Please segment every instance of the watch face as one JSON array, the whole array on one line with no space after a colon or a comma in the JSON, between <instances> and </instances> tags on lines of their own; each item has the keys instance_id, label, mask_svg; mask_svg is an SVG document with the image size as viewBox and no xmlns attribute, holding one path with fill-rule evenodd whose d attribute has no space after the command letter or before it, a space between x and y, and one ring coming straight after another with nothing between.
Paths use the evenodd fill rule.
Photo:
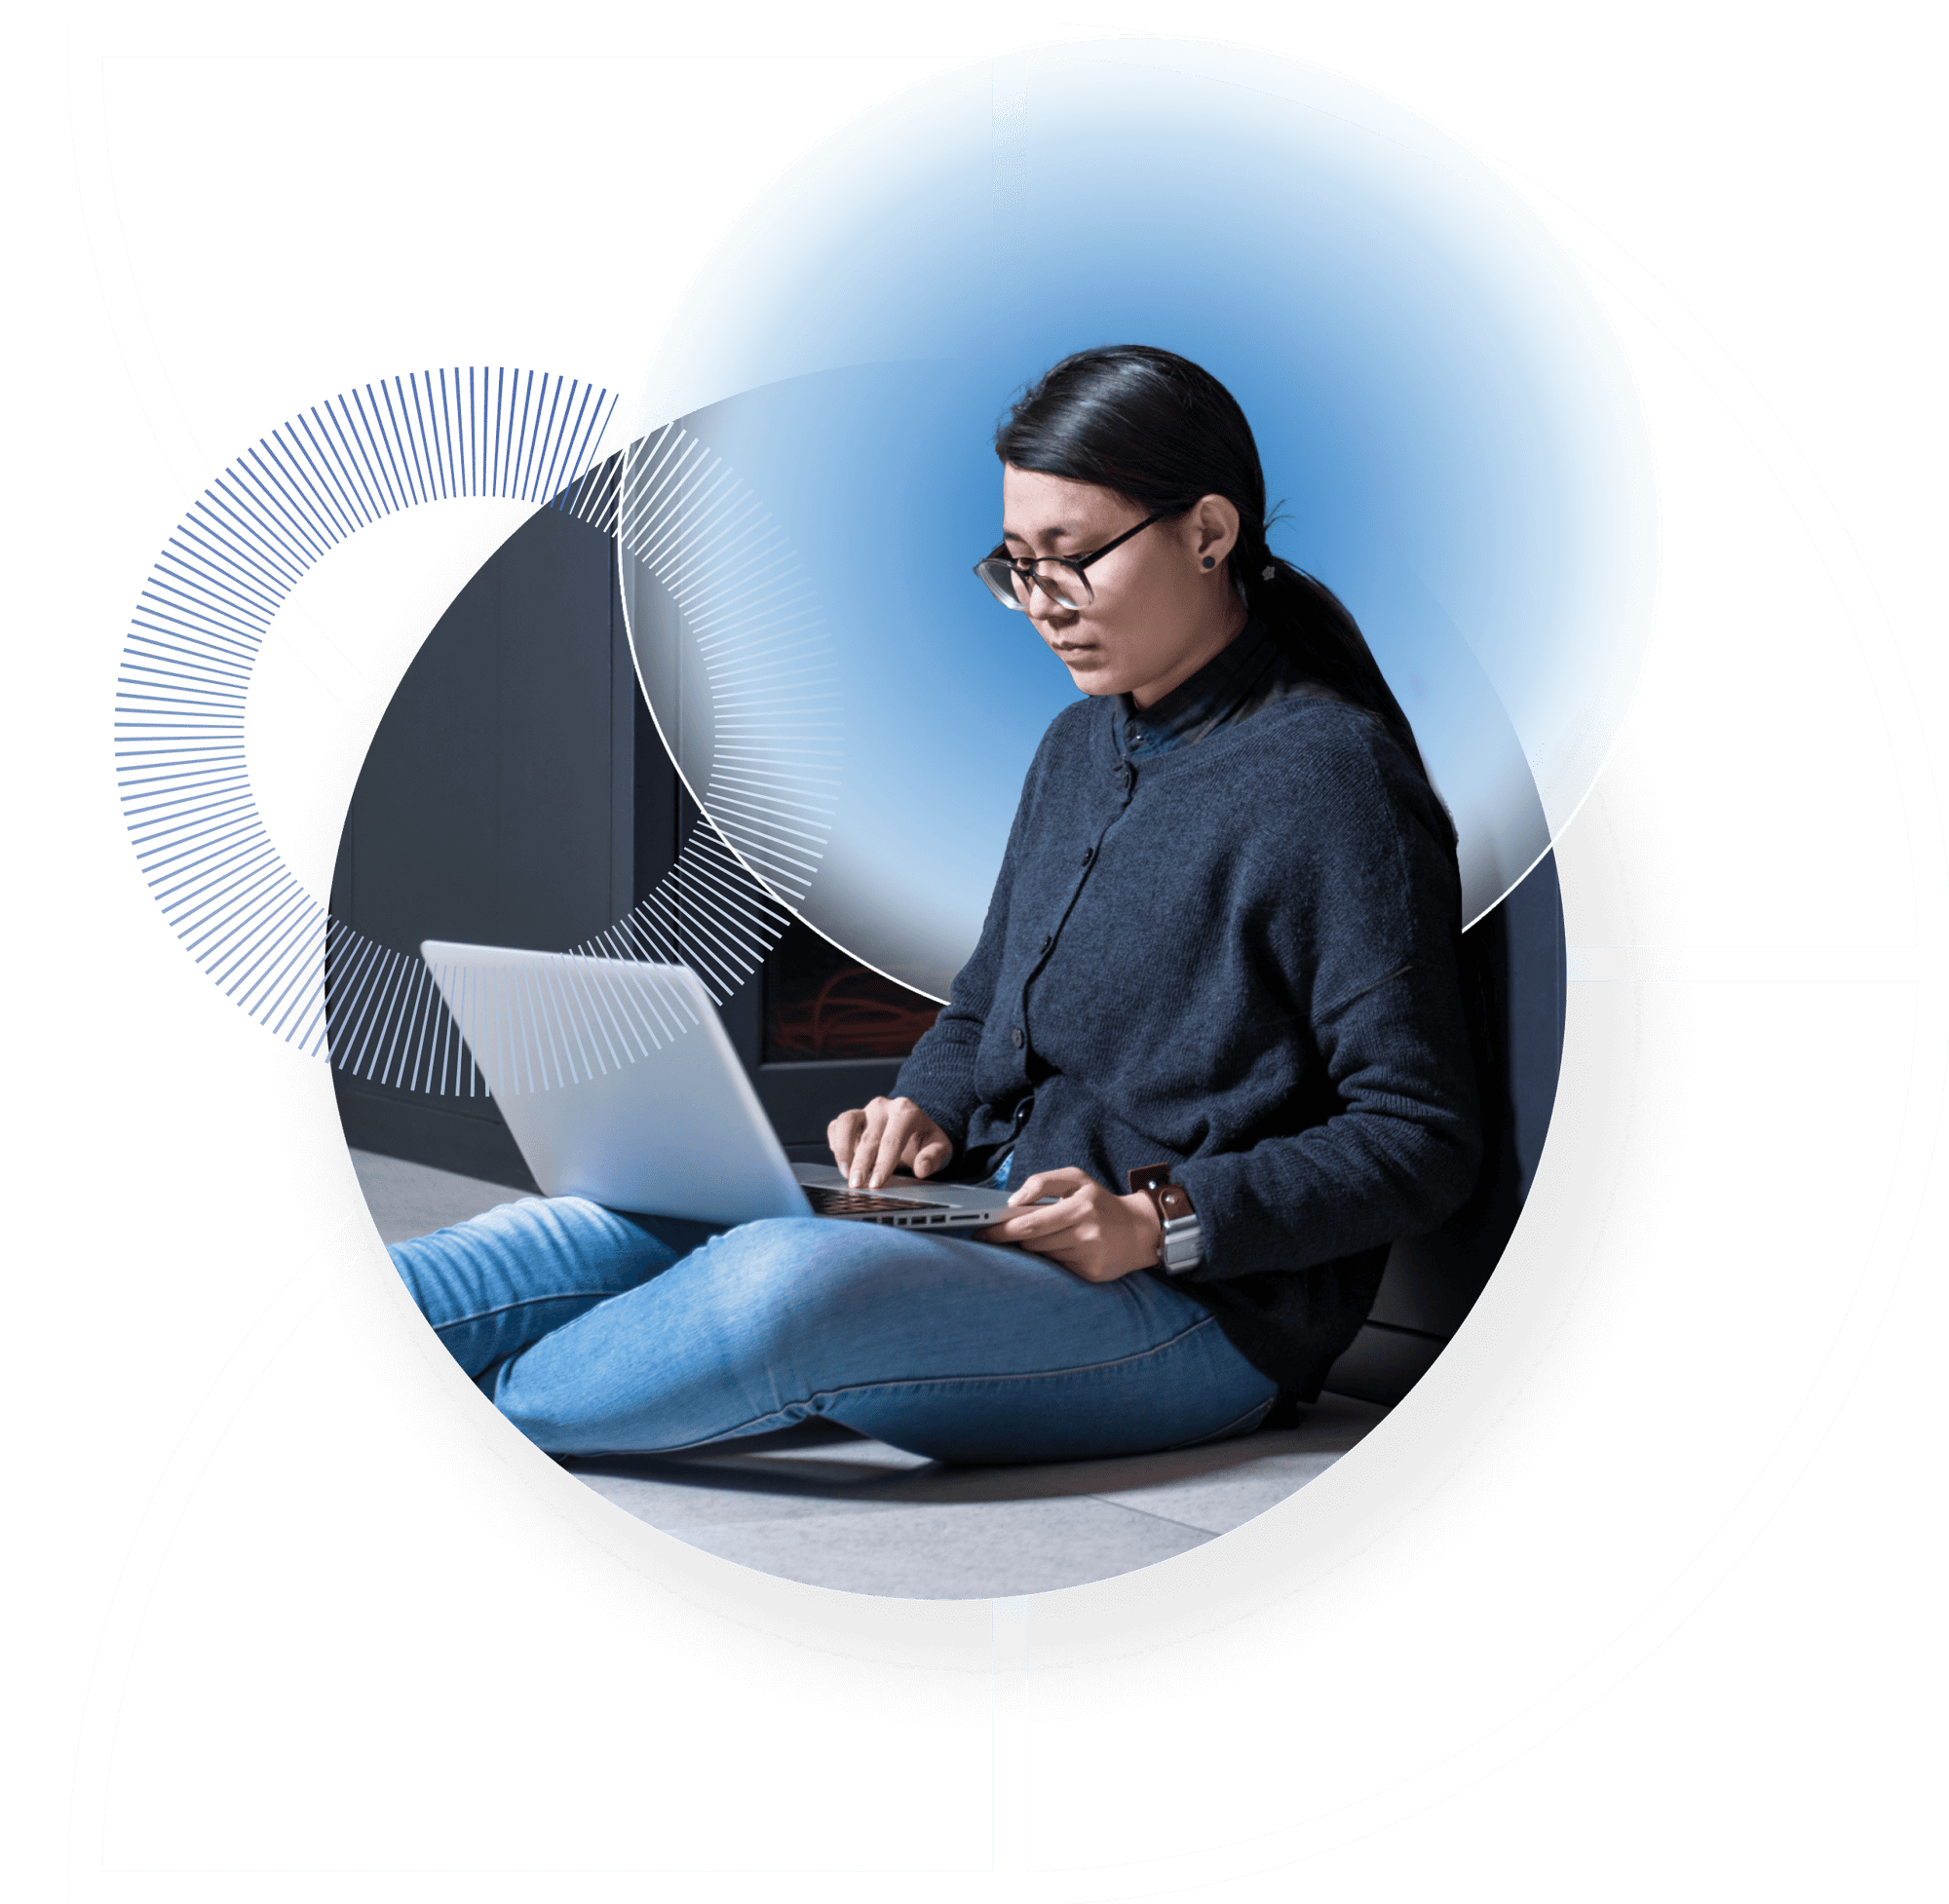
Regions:
<instances>
[{"instance_id":1,"label":"watch face","mask_svg":"<svg viewBox=\"0 0 1949 1904\"><path fill-rule=\"evenodd\" d=\"M1202 1260L1202 1232L1196 1215L1166 1219L1163 1225L1159 1259L1167 1272L1175 1274L1197 1266Z\"/></svg>"}]
</instances>

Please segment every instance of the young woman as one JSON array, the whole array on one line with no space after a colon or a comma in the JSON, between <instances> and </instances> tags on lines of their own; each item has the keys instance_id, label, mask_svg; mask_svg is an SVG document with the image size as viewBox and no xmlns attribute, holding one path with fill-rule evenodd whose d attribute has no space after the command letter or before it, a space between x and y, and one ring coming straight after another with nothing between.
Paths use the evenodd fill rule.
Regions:
<instances>
[{"instance_id":1,"label":"young woman","mask_svg":"<svg viewBox=\"0 0 1949 1904\"><path fill-rule=\"evenodd\" d=\"M1120 346L1067 358L1019 399L995 438L1003 466L1003 541L976 573L1057 654L1086 697L1053 721L1030 769L981 936L938 1020L900 1071L895 1096L841 1115L827 1134L853 1184L872 1188L898 1168L974 1180L1007 1169L1017 1210L974 1239L805 1217L711 1229L565 1199L511 1204L391 1252L424 1314L505 1414L542 1447L562 1453L673 1450L821 1415L919 1454L961 1463L1064 1460L1159 1449L1248 1431L1281 1401L1310 1401L1371 1307L1392 1239L1431 1229L1469 1195L1479 1153L1469 1030L1458 978L1459 893L1452 826L1429 783L1407 725L1352 620L1331 593L1268 551L1263 472L1245 417L1216 379L1169 352Z\"/></svg>"}]
</instances>

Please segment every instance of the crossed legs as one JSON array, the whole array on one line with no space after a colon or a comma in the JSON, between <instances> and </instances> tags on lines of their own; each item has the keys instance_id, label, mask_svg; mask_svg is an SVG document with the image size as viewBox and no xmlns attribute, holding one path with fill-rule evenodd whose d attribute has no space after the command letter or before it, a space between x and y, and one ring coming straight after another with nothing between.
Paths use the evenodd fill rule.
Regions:
<instances>
[{"instance_id":1,"label":"crossed legs","mask_svg":"<svg viewBox=\"0 0 1949 1904\"><path fill-rule=\"evenodd\" d=\"M1142 1273L1092 1285L1031 1254L956 1238L815 1218L767 1220L720 1232L683 1220L623 1215L580 1199L525 1200L391 1250L423 1314L500 1409L537 1444L555 1453L665 1452L822 1416L920 1455L963 1464L1068 1460L1149 1451L1245 1431L1268 1410L1276 1386L1249 1364L1192 1298Z\"/></svg>"}]
</instances>

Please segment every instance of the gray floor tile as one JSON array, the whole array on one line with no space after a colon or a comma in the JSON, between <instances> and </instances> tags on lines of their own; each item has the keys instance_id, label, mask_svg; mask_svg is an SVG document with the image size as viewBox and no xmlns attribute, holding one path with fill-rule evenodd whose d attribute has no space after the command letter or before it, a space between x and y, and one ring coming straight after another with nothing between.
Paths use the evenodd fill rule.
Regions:
<instances>
[{"instance_id":1,"label":"gray floor tile","mask_svg":"<svg viewBox=\"0 0 1949 1904\"><path fill-rule=\"evenodd\" d=\"M358 1150L350 1155L363 1192L383 1241L401 1242L453 1224L529 1193Z\"/></svg>"},{"instance_id":2,"label":"gray floor tile","mask_svg":"<svg viewBox=\"0 0 1949 1904\"><path fill-rule=\"evenodd\" d=\"M1325 1411L1323 1424L1204 1448L1125 1460L981 1469L946 1467L821 1424L689 1454L575 1464L580 1479L629 1513L707 1551L782 1577L852 1591L930 1598L1032 1592L1109 1577L1184 1550L1260 1514L1324 1470L1380 1412L1363 1405Z\"/></svg>"},{"instance_id":3,"label":"gray floor tile","mask_svg":"<svg viewBox=\"0 0 1949 1904\"><path fill-rule=\"evenodd\" d=\"M1099 1501L1070 1500L958 1504L949 1508L880 1504L864 1514L817 1514L786 1520L713 1526L665 1526L664 1531L710 1553L779 1577L854 1592L920 1599L1002 1597L1055 1589L1116 1576L1168 1558L1212 1538L1202 1532Z\"/></svg>"},{"instance_id":4,"label":"gray floor tile","mask_svg":"<svg viewBox=\"0 0 1949 1904\"><path fill-rule=\"evenodd\" d=\"M1336 1453L1277 1456L1244 1464L1231 1469L1183 1481L1159 1483L1129 1490L1105 1489L1097 1498L1217 1534L1229 1531L1270 1508L1312 1480L1340 1458Z\"/></svg>"},{"instance_id":5,"label":"gray floor tile","mask_svg":"<svg viewBox=\"0 0 1949 1904\"><path fill-rule=\"evenodd\" d=\"M1175 1472L1169 1464L1183 1457L1152 1457L1137 1465L1146 1471L1131 1483L1107 1473L1094 1491L1099 1497L1217 1533L1226 1532L1260 1514L1317 1477L1386 1416L1383 1407L1327 1394L1307 1410L1297 1428L1252 1435L1211 1450L1184 1452L1218 1457L1196 1472Z\"/></svg>"}]
</instances>

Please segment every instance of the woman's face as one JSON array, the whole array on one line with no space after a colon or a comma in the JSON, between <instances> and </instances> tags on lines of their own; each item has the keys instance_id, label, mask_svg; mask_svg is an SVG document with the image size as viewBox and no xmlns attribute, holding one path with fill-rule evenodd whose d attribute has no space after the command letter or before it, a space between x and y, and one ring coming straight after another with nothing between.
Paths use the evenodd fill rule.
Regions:
<instances>
[{"instance_id":1,"label":"woman's face","mask_svg":"<svg viewBox=\"0 0 1949 1904\"><path fill-rule=\"evenodd\" d=\"M1028 617L1085 694L1097 696L1130 693L1139 706L1149 706L1216 655L1243 626L1245 613L1229 583L1226 559L1238 538L1239 511L1223 497L1206 496L1184 514L1154 523L1087 569L1094 599L1082 608L1059 607L1039 588L1030 594ZM1004 466L1004 549L1018 561L1044 556L1087 556L1142 521L1148 512L1112 490Z\"/></svg>"}]
</instances>

